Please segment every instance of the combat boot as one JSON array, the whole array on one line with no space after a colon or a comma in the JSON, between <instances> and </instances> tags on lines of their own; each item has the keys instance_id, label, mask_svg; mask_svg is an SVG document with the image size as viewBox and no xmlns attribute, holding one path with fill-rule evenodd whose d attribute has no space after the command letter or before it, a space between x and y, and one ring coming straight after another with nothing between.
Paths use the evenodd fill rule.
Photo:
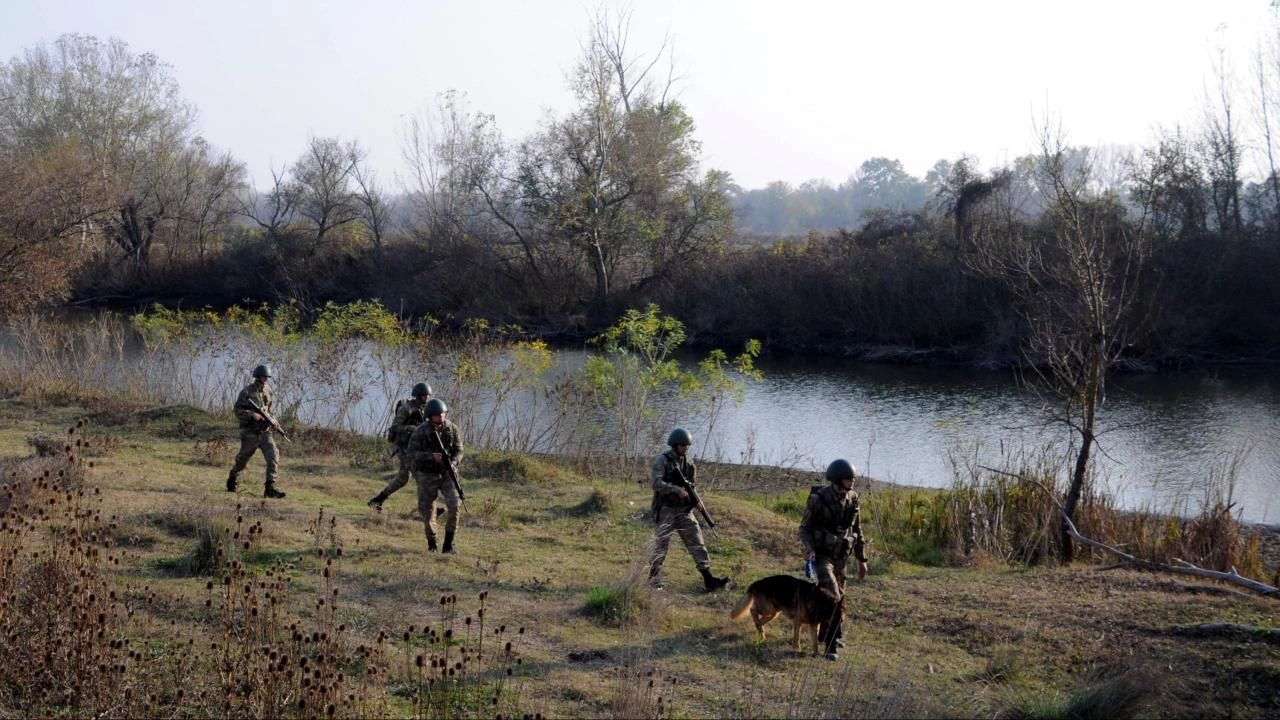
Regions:
<instances>
[{"instance_id":1,"label":"combat boot","mask_svg":"<svg viewBox=\"0 0 1280 720\"><path fill-rule=\"evenodd\" d=\"M384 490L369 500L367 503L368 507L375 509L378 513L382 512L383 504L388 496Z\"/></svg>"},{"instance_id":2,"label":"combat boot","mask_svg":"<svg viewBox=\"0 0 1280 720\"><path fill-rule=\"evenodd\" d=\"M707 591L711 592L725 587L731 580L727 577L717 577L712 574L710 568L699 568L700 572L704 580L704 586Z\"/></svg>"},{"instance_id":3,"label":"combat boot","mask_svg":"<svg viewBox=\"0 0 1280 720\"><path fill-rule=\"evenodd\" d=\"M236 492L238 486L236 473L233 471L228 474L226 482L226 490L229 492Z\"/></svg>"},{"instance_id":4,"label":"combat boot","mask_svg":"<svg viewBox=\"0 0 1280 720\"><path fill-rule=\"evenodd\" d=\"M286 493L276 487L275 483L267 483L264 487L264 498L273 499L281 499L286 497Z\"/></svg>"},{"instance_id":5,"label":"combat boot","mask_svg":"<svg viewBox=\"0 0 1280 720\"><path fill-rule=\"evenodd\" d=\"M661 564L655 564L651 566L649 574L649 585L655 589L662 589L665 587L660 576L661 568Z\"/></svg>"},{"instance_id":6,"label":"combat boot","mask_svg":"<svg viewBox=\"0 0 1280 720\"><path fill-rule=\"evenodd\" d=\"M455 555L458 554L457 550L454 546L454 537L455 533L451 531L447 531L445 534L444 541L441 551L444 554L451 554Z\"/></svg>"},{"instance_id":7,"label":"combat boot","mask_svg":"<svg viewBox=\"0 0 1280 720\"><path fill-rule=\"evenodd\" d=\"M437 537L429 531L426 533L427 543L427 548L429 552L437 552L438 550Z\"/></svg>"},{"instance_id":8,"label":"combat boot","mask_svg":"<svg viewBox=\"0 0 1280 720\"><path fill-rule=\"evenodd\" d=\"M838 618L829 626L824 625L820 634L820 639L823 643L825 647L825 653L824 657L828 660L838 660L838 656L839 648L843 646L842 638L843 632L843 622L842 618Z\"/></svg>"}]
</instances>

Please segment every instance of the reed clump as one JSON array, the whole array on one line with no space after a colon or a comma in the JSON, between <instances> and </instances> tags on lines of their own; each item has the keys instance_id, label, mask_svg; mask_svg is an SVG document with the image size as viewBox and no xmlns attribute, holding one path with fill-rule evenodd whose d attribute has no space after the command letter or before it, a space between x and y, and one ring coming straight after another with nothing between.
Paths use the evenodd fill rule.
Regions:
<instances>
[{"instance_id":1,"label":"reed clump","mask_svg":"<svg viewBox=\"0 0 1280 720\"><path fill-rule=\"evenodd\" d=\"M864 528L887 556L927 566L960 566L990 562L1028 566L1057 564L1061 559L1061 512L1067 487L1058 464L1048 450L1014 453L996 468L953 459L953 485L945 490L902 488L880 490L863 495ZM1209 469L1200 506L1177 513L1121 510L1113 496L1091 483L1081 501L1075 523L1083 535L1147 562L1165 565L1189 564L1225 572L1234 568L1245 576L1265 581L1267 577L1259 530L1247 528L1239 521L1230 498L1235 466L1228 463L1225 469ZM1082 546L1077 556L1098 563L1116 562L1119 557L1100 548ZM794 513L801 505L798 497L785 499L784 507Z\"/></svg>"}]
</instances>

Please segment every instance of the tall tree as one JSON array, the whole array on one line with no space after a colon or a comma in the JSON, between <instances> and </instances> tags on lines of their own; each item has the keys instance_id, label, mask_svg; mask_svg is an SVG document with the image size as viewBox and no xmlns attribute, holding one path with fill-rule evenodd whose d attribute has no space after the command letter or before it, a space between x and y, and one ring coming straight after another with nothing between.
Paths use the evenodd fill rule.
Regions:
<instances>
[{"instance_id":1,"label":"tall tree","mask_svg":"<svg viewBox=\"0 0 1280 720\"><path fill-rule=\"evenodd\" d=\"M44 303L63 299L69 290L70 275L86 251L78 240L90 221L102 213L104 205L100 174L75 142L68 141L35 153L16 150L10 147L0 148L0 279L0 317L16 314Z\"/></svg>"},{"instance_id":2,"label":"tall tree","mask_svg":"<svg viewBox=\"0 0 1280 720\"><path fill-rule=\"evenodd\" d=\"M136 269L146 265L160 220L168 210L161 188L166 181L163 168L185 149L194 122L195 110L182 99L169 67L152 54L135 54L118 38L104 42L87 35L63 35L51 46L41 45L12 60L0 70L0 96L9 99L0 105L0 132L6 145L31 154L69 142L77 143L100 176L111 210L100 225L104 239L119 248Z\"/></svg>"},{"instance_id":3,"label":"tall tree","mask_svg":"<svg viewBox=\"0 0 1280 720\"><path fill-rule=\"evenodd\" d=\"M1207 97L1204 134L1202 140L1202 150L1210 180L1210 189L1218 229L1225 241L1239 240L1243 230L1240 198L1243 151L1235 108L1233 78L1224 49L1220 48L1215 65L1215 88Z\"/></svg>"},{"instance_id":4,"label":"tall tree","mask_svg":"<svg viewBox=\"0 0 1280 720\"><path fill-rule=\"evenodd\" d=\"M1001 280L1015 300L1027 329L1023 353L1037 386L1061 400L1058 417L1070 427L1079 441L1065 499L1065 513L1073 522L1088 479L1098 437L1098 420L1108 375L1140 327L1142 314L1138 289L1148 255L1147 235L1143 223L1127 222L1125 208L1116 195L1090 193L1093 177L1088 152L1073 151L1047 124L1041 134L1041 149L1035 176L1047 210L1039 218L1011 215L990 188L974 192L991 181L972 181L966 190L973 201L966 211L958 214L965 226L958 232L969 244L969 266L983 275ZM1064 521L1060 535L1063 559L1068 563L1074 558L1074 545ZM994 185L1009 184L1007 174Z\"/></svg>"},{"instance_id":5,"label":"tall tree","mask_svg":"<svg viewBox=\"0 0 1280 720\"><path fill-rule=\"evenodd\" d=\"M163 220L170 226L167 233L169 263L184 254L202 263L213 250L219 237L231 228L239 208L238 197L246 187L246 168L228 152L218 153L202 138L196 138L178 155L166 174L167 179L162 192L170 197L165 204L170 208Z\"/></svg>"},{"instance_id":6,"label":"tall tree","mask_svg":"<svg viewBox=\"0 0 1280 720\"><path fill-rule=\"evenodd\" d=\"M700 144L693 138L694 122L681 104L669 97L673 82L670 71L663 80L654 72L667 50L665 43L650 60L633 54L629 44L630 16L624 13L614 16L599 10L594 19L579 62L571 78L571 88L578 101L578 109L566 118L551 121L542 133L523 145L517 174L524 210L546 230L546 237L575 250L592 276L592 301L599 308L614 293L662 278L667 264L722 242L732 221L725 191L727 177L715 172L699 176Z\"/></svg>"},{"instance_id":7,"label":"tall tree","mask_svg":"<svg viewBox=\"0 0 1280 720\"><path fill-rule=\"evenodd\" d=\"M308 226L311 236L311 251L315 251L324 243L328 232L361 219L363 206L356 181L363 171L361 167L368 153L355 141L343 142L336 138L321 138L313 137L308 140L307 148L291 169L291 190L294 200L294 211Z\"/></svg>"}]
</instances>

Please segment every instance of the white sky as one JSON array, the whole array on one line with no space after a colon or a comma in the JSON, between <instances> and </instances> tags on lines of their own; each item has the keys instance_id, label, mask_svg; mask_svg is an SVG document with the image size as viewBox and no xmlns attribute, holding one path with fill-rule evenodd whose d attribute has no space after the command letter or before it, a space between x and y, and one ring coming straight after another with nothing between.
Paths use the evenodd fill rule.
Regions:
<instances>
[{"instance_id":1,"label":"white sky","mask_svg":"<svg viewBox=\"0 0 1280 720\"><path fill-rule=\"evenodd\" d=\"M652 56L669 36L680 78L676 90L695 120L706 166L728 171L744 189L824 177L838 185L871 156L899 158L908 172L921 178L936 161L969 153L986 169L1033 149L1035 123L1050 110L1076 144L1150 144L1158 127L1199 126L1217 47L1226 47L1245 89L1254 51L1273 26L1268 0L641 0L632 4L632 49ZM385 183L401 171L399 139L405 116L433 105L436 95L451 88L466 92L474 110L492 113L509 141L531 133L548 110L560 115L572 108L564 77L580 54L594 0L3 0L0 10L0 61L71 31L123 39L135 53L152 52L170 65L186 99L200 110L200 134L246 163L259 185L301 153L309 134L359 140Z\"/></svg>"}]
</instances>

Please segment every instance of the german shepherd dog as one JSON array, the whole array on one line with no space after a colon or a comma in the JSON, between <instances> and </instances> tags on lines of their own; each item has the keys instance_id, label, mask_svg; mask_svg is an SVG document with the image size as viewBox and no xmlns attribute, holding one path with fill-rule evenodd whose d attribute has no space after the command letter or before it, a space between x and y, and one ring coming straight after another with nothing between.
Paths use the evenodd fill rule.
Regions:
<instances>
[{"instance_id":1,"label":"german shepherd dog","mask_svg":"<svg viewBox=\"0 0 1280 720\"><path fill-rule=\"evenodd\" d=\"M745 597L730 614L731 620L739 620L749 612L754 620L761 642L765 639L764 626L782 613L793 622L793 634L792 643L795 650L800 651L800 634L802 625L809 625L812 654L819 655L819 636L822 628L834 622L843 612L843 599L837 599L834 595L815 584L789 575L772 575L753 582L748 588Z\"/></svg>"}]
</instances>

